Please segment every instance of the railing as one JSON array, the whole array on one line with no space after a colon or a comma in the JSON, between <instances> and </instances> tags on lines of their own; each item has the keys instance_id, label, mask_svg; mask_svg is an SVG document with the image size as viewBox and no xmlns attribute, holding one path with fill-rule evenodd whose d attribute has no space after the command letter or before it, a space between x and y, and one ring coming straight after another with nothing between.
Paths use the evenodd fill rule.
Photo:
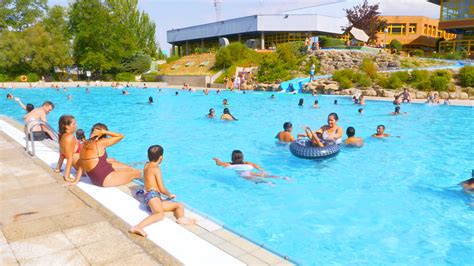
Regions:
<instances>
[{"instance_id":1,"label":"railing","mask_svg":"<svg viewBox=\"0 0 474 266\"><path fill-rule=\"evenodd\" d=\"M471 51L474 51L474 40L453 40L449 41L444 41L440 42L439 47L440 52L452 52L465 50L469 53L471 53Z\"/></svg>"},{"instance_id":2,"label":"railing","mask_svg":"<svg viewBox=\"0 0 474 266\"><path fill-rule=\"evenodd\" d=\"M54 140L58 141L59 137L58 138L58 133L47 123L43 121L34 119L32 119L25 125L24 129L25 133L26 145L25 149L30 155L35 156L35 146L33 132L35 132L31 129L33 129L37 126L42 126L47 128L53 135L53 140ZM30 141L31 143L31 153L30 150Z\"/></svg>"}]
</instances>

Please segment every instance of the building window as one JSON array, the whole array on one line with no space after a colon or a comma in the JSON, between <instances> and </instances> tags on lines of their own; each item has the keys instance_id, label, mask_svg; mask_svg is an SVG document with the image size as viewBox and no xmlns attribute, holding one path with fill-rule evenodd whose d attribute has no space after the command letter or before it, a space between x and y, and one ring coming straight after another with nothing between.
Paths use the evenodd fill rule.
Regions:
<instances>
[{"instance_id":1,"label":"building window","mask_svg":"<svg viewBox=\"0 0 474 266\"><path fill-rule=\"evenodd\" d=\"M418 24L409 24L408 33L412 34L416 34L416 29L417 31L416 26Z\"/></svg>"},{"instance_id":2,"label":"building window","mask_svg":"<svg viewBox=\"0 0 474 266\"><path fill-rule=\"evenodd\" d=\"M472 0L442 0L441 3L441 21L452 20L460 20L474 18L474 4Z\"/></svg>"},{"instance_id":3,"label":"building window","mask_svg":"<svg viewBox=\"0 0 474 266\"><path fill-rule=\"evenodd\" d=\"M389 30L389 34L392 35L397 35L406 34L406 28L405 24L392 24L388 26Z\"/></svg>"},{"instance_id":4,"label":"building window","mask_svg":"<svg viewBox=\"0 0 474 266\"><path fill-rule=\"evenodd\" d=\"M428 25L426 24L424 24L423 30L423 34L426 35L428 34Z\"/></svg>"}]
</instances>

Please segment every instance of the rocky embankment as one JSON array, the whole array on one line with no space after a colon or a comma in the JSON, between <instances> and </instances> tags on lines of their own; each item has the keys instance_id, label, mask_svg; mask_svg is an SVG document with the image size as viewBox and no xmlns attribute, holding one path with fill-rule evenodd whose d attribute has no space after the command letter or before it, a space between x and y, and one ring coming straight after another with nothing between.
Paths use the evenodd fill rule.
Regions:
<instances>
[{"instance_id":1,"label":"rocky embankment","mask_svg":"<svg viewBox=\"0 0 474 266\"><path fill-rule=\"evenodd\" d=\"M338 82L330 79L321 79L305 84L303 92L310 93L337 95L349 95L360 94L366 96L372 96L393 98L395 95L399 95L405 88L409 90L413 98L420 99L426 99L429 92L421 91L415 89L411 87L404 87L398 90L385 89L378 85L374 85L370 87L361 87L346 89L341 89ZM460 100L474 99L474 88L457 88L456 91L450 92L441 91L439 94L440 98L445 99L462 99ZM465 91L471 92L471 97L467 92Z\"/></svg>"}]
</instances>

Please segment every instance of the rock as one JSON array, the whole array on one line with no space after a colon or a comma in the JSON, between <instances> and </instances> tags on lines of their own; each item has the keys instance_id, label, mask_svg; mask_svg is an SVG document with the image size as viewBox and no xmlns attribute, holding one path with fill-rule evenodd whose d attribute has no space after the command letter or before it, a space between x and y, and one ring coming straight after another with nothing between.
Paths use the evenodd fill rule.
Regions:
<instances>
[{"instance_id":1,"label":"rock","mask_svg":"<svg viewBox=\"0 0 474 266\"><path fill-rule=\"evenodd\" d=\"M387 66L390 68L399 68L401 65L399 61L390 61Z\"/></svg>"},{"instance_id":2,"label":"rock","mask_svg":"<svg viewBox=\"0 0 474 266\"><path fill-rule=\"evenodd\" d=\"M450 93L443 91L439 93L441 99L449 99L449 94Z\"/></svg>"},{"instance_id":3,"label":"rock","mask_svg":"<svg viewBox=\"0 0 474 266\"><path fill-rule=\"evenodd\" d=\"M371 89L366 89L368 90L362 90L362 95L367 96L377 96L377 92L375 90Z\"/></svg>"},{"instance_id":4,"label":"rock","mask_svg":"<svg viewBox=\"0 0 474 266\"><path fill-rule=\"evenodd\" d=\"M427 98L427 94L426 92L418 91L415 93L416 99L425 99Z\"/></svg>"},{"instance_id":5,"label":"rock","mask_svg":"<svg viewBox=\"0 0 474 266\"><path fill-rule=\"evenodd\" d=\"M335 91L340 89L339 85L337 84L329 84L324 86L324 90L333 90Z\"/></svg>"},{"instance_id":6,"label":"rock","mask_svg":"<svg viewBox=\"0 0 474 266\"><path fill-rule=\"evenodd\" d=\"M390 90L383 90L382 96L384 97L393 98L394 98L395 94L395 92Z\"/></svg>"},{"instance_id":7,"label":"rock","mask_svg":"<svg viewBox=\"0 0 474 266\"><path fill-rule=\"evenodd\" d=\"M456 92L449 92L449 98L452 99L457 99L458 97L458 93Z\"/></svg>"},{"instance_id":8,"label":"rock","mask_svg":"<svg viewBox=\"0 0 474 266\"><path fill-rule=\"evenodd\" d=\"M469 99L469 95L468 94L464 92L460 92L458 96L459 98L460 99L465 100Z\"/></svg>"},{"instance_id":9,"label":"rock","mask_svg":"<svg viewBox=\"0 0 474 266\"><path fill-rule=\"evenodd\" d=\"M354 89L344 89L346 90L341 90L340 93L340 95L353 95Z\"/></svg>"}]
</instances>

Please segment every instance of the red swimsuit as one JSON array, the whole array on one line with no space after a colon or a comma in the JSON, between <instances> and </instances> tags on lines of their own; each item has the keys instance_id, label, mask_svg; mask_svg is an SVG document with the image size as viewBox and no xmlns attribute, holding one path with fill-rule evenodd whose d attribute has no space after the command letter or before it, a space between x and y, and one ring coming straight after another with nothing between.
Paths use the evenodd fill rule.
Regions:
<instances>
[{"instance_id":1,"label":"red swimsuit","mask_svg":"<svg viewBox=\"0 0 474 266\"><path fill-rule=\"evenodd\" d=\"M91 170L86 172L93 184L102 187L105 179L111 172L115 171L111 164L107 161L107 152L105 151L104 155L99 157L95 157L99 159L99 160L96 166ZM98 148L96 143L97 152L97 156L99 153ZM91 158L91 159L95 159L95 158Z\"/></svg>"}]
</instances>

